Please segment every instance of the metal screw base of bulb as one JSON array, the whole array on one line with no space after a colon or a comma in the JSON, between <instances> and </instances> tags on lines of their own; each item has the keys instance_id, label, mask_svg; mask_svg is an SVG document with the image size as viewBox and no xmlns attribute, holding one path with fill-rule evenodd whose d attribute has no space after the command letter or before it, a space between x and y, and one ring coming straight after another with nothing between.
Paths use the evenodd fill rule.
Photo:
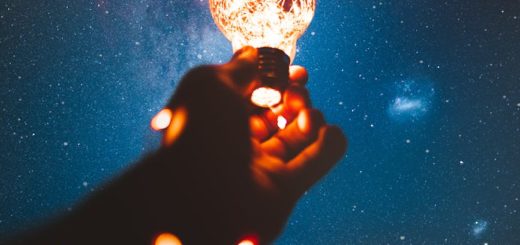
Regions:
<instances>
[{"instance_id":1,"label":"metal screw base of bulb","mask_svg":"<svg viewBox=\"0 0 520 245\"><path fill-rule=\"evenodd\" d=\"M289 71L290 60L289 56L285 54L285 52L281 50L276 48L266 47L257 48L258 52L258 70L261 82L263 86L269 87L283 92L288 85Z\"/></svg>"}]
</instances>

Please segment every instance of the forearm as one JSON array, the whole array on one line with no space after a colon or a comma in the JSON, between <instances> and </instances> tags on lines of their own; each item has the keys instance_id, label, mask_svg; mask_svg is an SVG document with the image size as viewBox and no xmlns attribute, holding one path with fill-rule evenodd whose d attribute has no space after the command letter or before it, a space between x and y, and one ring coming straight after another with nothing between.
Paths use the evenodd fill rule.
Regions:
<instances>
[{"instance_id":1,"label":"forearm","mask_svg":"<svg viewBox=\"0 0 520 245\"><path fill-rule=\"evenodd\" d=\"M238 227L236 219L242 217L233 217L232 209L222 206L231 198L218 194L218 190L210 186L203 186L198 183L207 183L207 178L211 177L211 171L201 171L197 174L190 174L189 171L197 171L197 167L177 169L177 166L197 166L203 158L194 156L192 152L186 152L182 154L167 151L163 149L137 163L134 167L86 200L69 214L52 224L27 237L21 237L12 244L150 244L157 235L163 232L169 232L175 234L186 244L233 244L243 235L248 233L247 227ZM184 176L195 176L188 179ZM206 178L204 182L200 178Z\"/></svg>"},{"instance_id":2,"label":"forearm","mask_svg":"<svg viewBox=\"0 0 520 245\"><path fill-rule=\"evenodd\" d=\"M141 161L123 175L110 182L84 201L70 212L32 234L28 236L21 236L12 243L19 244L107 244L111 242L115 244L149 244L153 236L155 222L149 207L153 201L152 197L166 188L160 183L158 178L151 177L152 171L149 166L157 166L158 152ZM174 189L172 185L167 186ZM170 208L174 210L175 206Z\"/></svg>"}]
</instances>

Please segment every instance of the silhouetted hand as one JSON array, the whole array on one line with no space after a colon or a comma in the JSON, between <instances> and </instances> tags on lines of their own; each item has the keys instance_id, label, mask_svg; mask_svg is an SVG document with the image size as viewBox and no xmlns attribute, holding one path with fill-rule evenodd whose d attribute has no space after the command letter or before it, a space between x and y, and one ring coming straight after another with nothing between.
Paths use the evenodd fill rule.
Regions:
<instances>
[{"instance_id":1,"label":"silhouetted hand","mask_svg":"<svg viewBox=\"0 0 520 245\"><path fill-rule=\"evenodd\" d=\"M26 240L13 240L18 243L31 244L150 244L159 233L173 233L185 244L235 244L247 238L263 244L273 241L280 233L294 205L300 196L325 174L345 153L347 142L340 129L326 124L321 113L311 107L305 84L307 80L307 73L302 67L291 67L290 84L283 96L283 104L260 113L248 102L251 91L257 84L257 50L247 47L238 52L230 62L224 65L204 66L194 69L185 76L167 106L167 112L173 119L164 132L163 146L90 197L70 214ZM282 131L276 126L278 116L283 116L287 121L287 126Z\"/></svg>"},{"instance_id":2,"label":"silhouetted hand","mask_svg":"<svg viewBox=\"0 0 520 245\"><path fill-rule=\"evenodd\" d=\"M291 66L289 86L283 95L283 104L257 115L249 107L249 95L256 82L256 49L247 47L238 52L227 65L202 67L188 75L169 105L174 116L173 124L165 131L164 146L174 148L189 141L190 147L197 148L201 141L211 141L203 146L209 148L200 153L208 157L202 161L199 171L209 171L211 181L206 182L221 196L214 202L222 202L217 205L220 209L217 214L208 214L213 220L233 218L231 224L221 224L230 227L236 227L235 239L248 234L258 237L262 243L272 241L281 231L297 199L328 171L344 154L347 142L340 129L326 124L321 112L311 107L308 93L304 86L307 81L307 72L300 66ZM277 128L278 116L282 116L289 122L283 130ZM184 127L193 127L192 132ZM216 84L208 84L213 80ZM177 164L173 158L172 164Z\"/></svg>"}]
</instances>

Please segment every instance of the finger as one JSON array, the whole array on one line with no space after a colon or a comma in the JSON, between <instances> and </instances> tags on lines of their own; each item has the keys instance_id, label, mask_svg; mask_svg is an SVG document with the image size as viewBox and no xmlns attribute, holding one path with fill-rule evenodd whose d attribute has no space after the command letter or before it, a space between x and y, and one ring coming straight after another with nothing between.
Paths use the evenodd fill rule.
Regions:
<instances>
[{"instance_id":1,"label":"finger","mask_svg":"<svg viewBox=\"0 0 520 245\"><path fill-rule=\"evenodd\" d=\"M247 95L251 93L254 87L254 79L257 74L257 69L258 53L257 49L250 46L245 46L234 54L231 60L227 63L220 66L221 75L221 79L226 83L234 88L238 89L239 92L244 95Z\"/></svg>"},{"instance_id":2,"label":"finger","mask_svg":"<svg viewBox=\"0 0 520 245\"><path fill-rule=\"evenodd\" d=\"M266 110L261 114L252 116L250 121L251 135L256 139L263 142L279 130L277 126L278 115L282 116L289 122L293 121L294 119L302 109L307 108L311 106L310 98L307 90L302 86L307 78L307 73L303 67L297 66L292 66L291 78L293 82L291 84L284 92L282 105L276 107L271 110Z\"/></svg>"},{"instance_id":3,"label":"finger","mask_svg":"<svg viewBox=\"0 0 520 245\"><path fill-rule=\"evenodd\" d=\"M243 60L250 63L256 63L257 58L258 54L258 50L255 48L251 46L245 46L235 52L232 57L231 61L242 60Z\"/></svg>"},{"instance_id":4,"label":"finger","mask_svg":"<svg viewBox=\"0 0 520 245\"><path fill-rule=\"evenodd\" d=\"M308 79L308 74L305 68L301 66L295 65L289 67L289 83L292 84L297 84L303 86L307 83Z\"/></svg>"},{"instance_id":5,"label":"finger","mask_svg":"<svg viewBox=\"0 0 520 245\"><path fill-rule=\"evenodd\" d=\"M304 87L296 85L291 85L284 93L284 103L280 106L266 110L260 114L251 116L250 125L252 136L261 142L266 140L280 129L278 127L278 116L283 116L288 122L292 122L301 110L310 107L310 101L307 90Z\"/></svg>"},{"instance_id":6,"label":"finger","mask_svg":"<svg viewBox=\"0 0 520 245\"><path fill-rule=\"evenodd\" d=\"M297 118L286 127L286 129L279 131L266 141L261 144L262 150L271 155L286 161L296 156L299 152L307 147L311 142L315 141L320 127L325 123L323 116L320 111L313 109L305 109L300 112Z\"/></svg>"},{"instance_id":7,"label":"finger","mask_svg":"<svg viewBox=\"0 0 520 245\"><path fill-rule=\"evenodd\" d=\"M273 126L268 125L264 118L260 116L256 115L252 115L250 118L250 124L251 136L255 139L261 142L268 138L271 134L272 129L270 128Z\"/></svg>"},{"instance_id":8,"label":"finger","mask_svg":"<svg viewBox=\"0 0 520 245\"><path fill-rule=\"evenodd\" d=\"M256 115L250 115L250 123L251 135L256 139L262 143L279 130L277 123L277 119L278 115L274 112L276 111L280 114L279 110L274 109L272 110L265 110L261 113Z\"/></svg>"},{"instance_id":9,"label":"finger","mask_svg":"<svg viewBox=\"0 0 520 245\"><path fill-rule=\"evenodd\" d=\"M333 126L324 126L319 130L318 139L306 148L287 164L287 168L288 180L290 185L296 185L295 187L300 193L305 191L327 173L344 154L347 148L348 143L340 128Z\"/></svg>"},{"instance_id":10,"label":"finger","mask_svg":"<svg viewBox=\"0 0 520 245\"><path fill-rule=\"evenodd\" d=\"M311 107L311 103L309 95L307 90L303 86L295 85L290 85L284 93L283 108L281 113L288 121L292 121L298 114L302 109L309 108Z\"/></svg>"}]
</instances>

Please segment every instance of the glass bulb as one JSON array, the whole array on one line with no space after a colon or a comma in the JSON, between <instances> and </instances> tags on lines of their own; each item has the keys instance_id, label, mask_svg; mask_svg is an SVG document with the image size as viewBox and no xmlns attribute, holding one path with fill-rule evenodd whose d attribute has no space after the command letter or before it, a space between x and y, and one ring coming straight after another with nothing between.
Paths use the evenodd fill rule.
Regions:
<instances>
[{"instance_id":1,"label":"glass bulb","mask_svg":"<svg viewBox=\"0 0 520 245\"><path fill-rule=\"evenodd\" d=\"M213 18L219 28L231 42L234 52L247 45L258 48L263 47L277 48L284 51L290 58L292 63L296 52L296 40L305 32L313 17L315 9L315 0L209 0L210 8Z\"/></svg>"}]
</instances>

